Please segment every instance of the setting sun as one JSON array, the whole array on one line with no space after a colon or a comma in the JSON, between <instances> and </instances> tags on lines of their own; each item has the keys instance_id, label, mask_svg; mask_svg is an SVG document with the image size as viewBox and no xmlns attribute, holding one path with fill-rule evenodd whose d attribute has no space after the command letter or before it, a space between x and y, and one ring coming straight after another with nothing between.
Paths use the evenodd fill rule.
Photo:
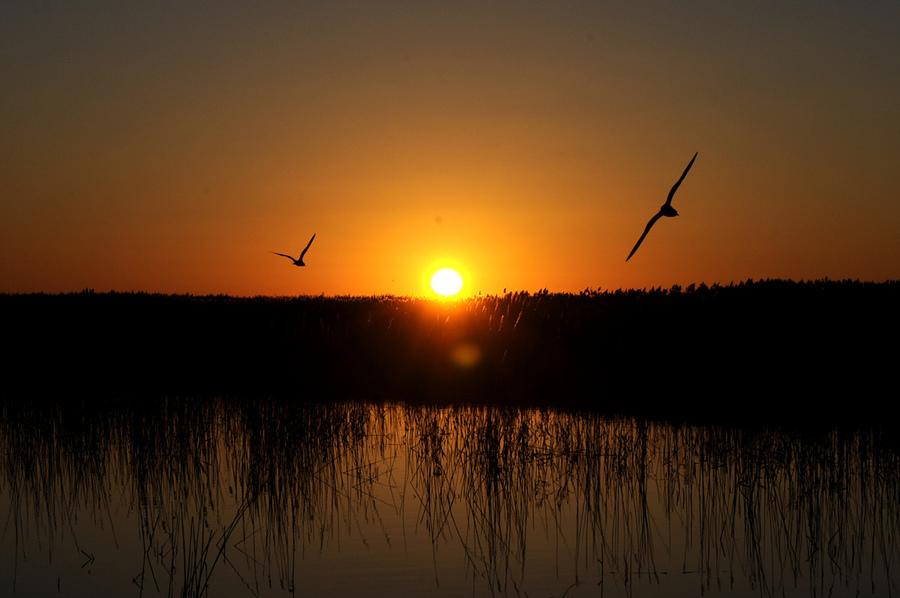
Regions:
<instances>
[{"instance_id":1,"label":"setting sun","mask_svg":"<svg viewBox=\"0 0 900 598\"><path fill-rule=\"evenodd\" d=\"M430 283L432 290L439 295L443 297L451 297L457 295L461 291L463 284L463 279L459 272L450 268L442 268L434 273L431 278Z\"/></svg>"}]
</instances>

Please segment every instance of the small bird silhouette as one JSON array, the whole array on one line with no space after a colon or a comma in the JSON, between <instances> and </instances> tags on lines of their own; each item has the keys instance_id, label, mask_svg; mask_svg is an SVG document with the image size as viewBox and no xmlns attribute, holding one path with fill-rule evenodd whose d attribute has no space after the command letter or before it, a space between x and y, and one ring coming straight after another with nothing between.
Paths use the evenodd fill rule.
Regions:
<instances>
[{"instance_id":1,"label":"small bird silhouette","mask_svg":"<svg viewBox=\"0 0 900 598\"><path fill-rule=\"evenodd\" d=\"M666 201L659 210L648 222L643 232L626 259L626 263L634 255L657 220L663 216L670 217L674 217L679 215L677 211L671 206L672 200L676 191L692 166L698 154L696 152L685 169L681 176L671 189L669 193Z\"/></svg>"},{"instance_id":2,"label":"small bird silhouette","mask_svg":"<svg viewBox=\"0 0 900 598\"><path fill-rule=\"evenodd\" d=\"M298 258L295 259L293 256L281 253L275 252L270 252L276 255L282 256L292 260L294 266L302 267L306 265L303 260L306 254L314 240L317 234L313 234L313 235L304 249L303 249Z\"/></svg>"}]
</instances>

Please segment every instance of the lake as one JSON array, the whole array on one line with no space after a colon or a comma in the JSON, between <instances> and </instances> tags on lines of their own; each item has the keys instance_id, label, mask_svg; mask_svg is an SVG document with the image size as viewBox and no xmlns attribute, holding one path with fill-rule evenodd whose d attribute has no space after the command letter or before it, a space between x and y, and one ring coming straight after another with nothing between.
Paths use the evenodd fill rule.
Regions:
<instances>
[{"instance_id":1,"label":"lake","mask_svg":"<svg viewBox=\"0 0 900 598\"><path fill-rule=\"evenodd\" d=\"M0 594L22 596L170 595L251 596L494 596L761 596L896 595L900 588L900 449L893 434L875 427L741 427L658 421L555 409L355 402L318 403L270 399L171 397L140 401L6 401L0 419L2 541L0 545Z\"/></svg>"}]
</instances>

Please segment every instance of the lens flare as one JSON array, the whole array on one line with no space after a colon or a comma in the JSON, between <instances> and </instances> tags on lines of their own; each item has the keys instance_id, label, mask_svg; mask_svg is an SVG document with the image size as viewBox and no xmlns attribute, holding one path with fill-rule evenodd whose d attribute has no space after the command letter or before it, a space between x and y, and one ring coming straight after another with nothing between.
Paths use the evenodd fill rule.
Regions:
<instances>
[{"instance_id":1,"label":"lens flare","mask_svg":"<svg viewBox=\"0 0 900 598\"><path fill-rule=\"evenodd\" d=\"M472 343L463 342L457 345L451 350L450 355L451 361L460 368L471 368L477 365L481 358L481 351L478 346Z\"/></svg>"}]
</instances>

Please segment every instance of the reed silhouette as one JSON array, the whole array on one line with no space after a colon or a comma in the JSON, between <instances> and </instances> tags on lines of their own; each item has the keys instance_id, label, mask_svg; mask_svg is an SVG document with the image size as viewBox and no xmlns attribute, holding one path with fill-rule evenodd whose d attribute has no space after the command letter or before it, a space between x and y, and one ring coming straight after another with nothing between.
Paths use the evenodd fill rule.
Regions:
<instances>
[{"instance_id":1,"label":"reed silhouette","mask_svg":"<svg viewBox=\"0 0 900 598\"><path fill-rule=\"evenodd\" d=\"M0 323L6 347L0 397L60 393L87 397L174 394L232 394L314 396L323 400L397 398L409 401L581 406L613 413L647 414L664 417L781 420L882 418L878 389L893 385L893 354L882 349L884 338L900 337L900 283L750 281L734 285L624 291L586 291L580 294L512 293L448 303L393 297L248 299L134 294L0 295ZM822 410L816 393L852 395L853 403Z\"/></svg>"},{"instance_id":2,"label":"reed silhouette","mask_svg":"<svg viewBox=\"0 0 900 598\"><path fill-rule=\"evenodd\" d=\"M342 402L322 404L272 399L173 397L151 401L80 402L64 399L5 402L0 423L0 503L6 512L0 584L6 591L47 593L56 584L69 593L89 595L98 588L87 571L105 571L103 585L120 595L284 595L321 590L321 574L331 575L330 586L373 596L395 591L398 586L348 586L340 555L352 552L356 568L372 558L380 569L393 566L378 555L398 553L412 559L430 547L431 578L419 579L415 593L473 591L476 595L561 594L574 585L596 587L605 595L641 595L651 588L674 593L741 592L766 596L895 595L900 554L900 448L890 427L794 428L687 425L543 408L536 409ZM93 527L114 528L116 540L103 544Z\"/></svg>"}]
</instances>

